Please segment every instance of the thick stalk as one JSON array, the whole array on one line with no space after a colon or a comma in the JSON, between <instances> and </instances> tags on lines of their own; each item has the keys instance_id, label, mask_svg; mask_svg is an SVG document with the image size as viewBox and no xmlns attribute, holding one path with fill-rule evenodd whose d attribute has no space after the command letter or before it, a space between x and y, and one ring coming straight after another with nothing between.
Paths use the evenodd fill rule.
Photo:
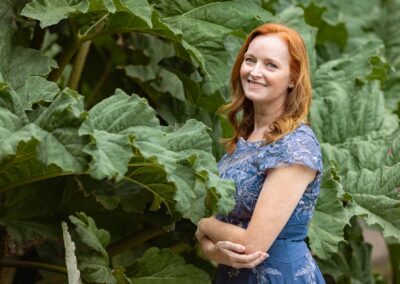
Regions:
<instances>
[{"instance_id":1,"label":"thick stalk","mask_svg":"<svg viewBox=\"0 0 400 284\"><path fill-rule=\"evenodd\" d=\"M91 41L86 41L81 45L77 54L75 58L75 60L71 74L70 78L69 79L68 86L70 89L77 90L77 89L82 72L84 65L86 61L87 55L89 51L91 43Z\"/></svg>"},{"instance_id":2,"label":"thick stalk","mask_svg":"<svg viewBox=\"0 0 400 284\"><path fill-rule=\"evenodd\" d=\"M56 82L63 72L65 68L70 61L73 56L78 48L79 48L80 42L79 40L75 39L65 50L61 55L57 63L58 63L58 68L51 71L47 78L50 81Z\"/></svg>"},{"instance_id":3,"label":"thick stalk","mask_svg":"<svg viewBox=\"0 0 400 284\"><path fill-rule=\"evenodd\" d=\"M1 269L1 274L0 283L5 284L11 284L14 282L14 278L16 273L16 268L14 267L5 267Z\"/></svg>"},{"instance_id":4,"label":"thick stalk","mask_svg":"<svg viewBox=\"0 0 400 284\"><path fill-rule=\"evenodd\" d=\"M388 244L388 248L389 252L391 265L392 269L392 283L395 284L400 284L400 244Z\"/></svg>"},{"instance_id":5,"label":"thick stalk","mask_svg":"<svg viewBox=\"0 0 400 284\"><path fill-rule=\"evenodd\" d=\"M48 173L41 175L31 177L27 179L22 180L18 182L10 183L3 187L0 187L0 192L4 192L8 190L38 181L45 180L61 176L73 175L88 174L84 172L56 172L54 173Z\"/></svg>"},{"instance_id":6,"label":"thick stalk","mask_svg":"<svg viewBox=\"0 0 400 284\"><path fill-rule=\"evenodd\" d=\"M108 247L107 252L111 255L109 256L114 256L119 254L131 248L138 246L151 239L155 237L165 233L165 231L161 228L156 227L158 228L152 228L141 232L135 235L125 239L121 240L114 244Z\"/></svg>"},{"instance_id":7,"label":"thick stalk","mask_svg":"<svg viewBox=\"0 0 400 284\"><path fill-rule=\"evenodd\" d=\"M4 260L0 260L0 267L16 267L21 268L36 269L50 271L58 273L67 274L67 269L64 267L51 264L42 263L30 261L22 261Z\"/></svg>"},{"instance_id":8,"label":"thick stalk","mask_svg":"<svg viewBox=\"0 0 400 284\"><path fill-rule=\"evenodd\" d=\"M0 259L5 259L6 255L7 257L9 253L8 249L9 251L8 243L9 237L7 233L4 228L0 228ZM16 270L14 267L3 267L1 268L0 269L0 283L5 284L12 284Z\"/></svg>"},{"instance_id":9,"label":"thick stalk","mask_svg":"<svg viewBox=\"0 0 400 284\"><path fill-rule=\"evenodd\" d=\"M87 30L84 34L80 36L76 35L76 30L73 23L71 23L72 28L71 29L73 34L75 34L74 39L73 37L72 42L61 55L57 63L58 63L59 69L53 69L49 75L47 79L50 81L56 82L63 72L65 68L70 61L77 50L80 46L82 44L96 37L97 33L89 34L89 32L97 27L104 19L108 17L109 14L106 14ZM80 78L80 74L78 78Z\"/></svg>"},{"instance_id":10,"label":"thick stalk","mask_svg":"<svg viewBox=\"0 0 400 284\"><path fill-rule=\"evenodd\" d=\"M45 29L41 29L39 22L37 22L34 29L33 37L31 43L31 48L39 50L42 48L43 43L45 35Z\"/></svg>"}]
</instances>

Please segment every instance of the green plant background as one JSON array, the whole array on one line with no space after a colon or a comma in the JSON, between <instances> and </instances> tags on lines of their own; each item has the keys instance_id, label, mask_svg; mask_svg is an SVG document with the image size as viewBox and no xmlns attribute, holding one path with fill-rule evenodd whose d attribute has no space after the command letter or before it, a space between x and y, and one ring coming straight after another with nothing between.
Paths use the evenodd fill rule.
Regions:
<instances>
[{"instance_id":1,"label":"green plant background","mask_svg":"<svg viewBox=\"0 0 400 284\"><path fill-rule=\"evenodd\" d=\"M16 283L67 283L67 277L88 283L210 283L216 267L202 257L194 238L195 223L203 216L229 212L233 205L234 185L217 177L216 162L224 153L217 139L230 136L231 130L226 120L215 112L219 106L229 100L229 73L237 52L247 33L264 22L279 22L297 29L306 40L312 68L313 103L309 118L322 146L325 171L321 193L310 228L308 243L320 266L328 283L387 283L371 268L371 245L364 243L360 221L380 231L388 244L391 259L393 283L400 283L399 245L400 239L400 132L398 123L400 114L400 3L396 0L341 1L292 1L126 0L5 0L0 2L0 166L1 283Z\"/></svg>"}]
</instances>

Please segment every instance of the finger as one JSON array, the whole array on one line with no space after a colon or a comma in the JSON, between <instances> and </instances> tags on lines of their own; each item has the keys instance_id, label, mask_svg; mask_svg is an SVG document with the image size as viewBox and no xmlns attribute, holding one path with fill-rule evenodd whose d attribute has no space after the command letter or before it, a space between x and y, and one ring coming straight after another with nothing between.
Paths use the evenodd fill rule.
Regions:
<instances>
[{"instance_id":1,"label":"finger","mask_svg":"<svg viewBox=\"0 0 400 284\"><path fill-rule=\"evenodd\" d=\"M216 247L219 248L234 251L240 253L241 253L245 252L245 248L243 245L235 243L228 241L220 241L216 243Z\"/></svg>"},{"instance_id":2,"label":"finger","mask_svg":"<svg viewBox=\"0 0 400 284\"><path fill-rule=\"evenodd\" d=\"M241 254L236 253L230 250L223 249L219 249L221 252L227 256L228 256L229 260L232 264L241 263L246 264L252 262L256 260L263 255L262 254L261 252L256 252L252 254L249 255Z\"/></svg>"},{"instance_id":3,"label":"finger","mask_svg":"<svg viewBox=\"0 0 400 284\"><path fill-rule=\"evenodd\" d=\"M262 256L262 253L260 252L256 252L248 255L244 254L235 254L231 255L231 257L235 262L246 263L252 262L256 260Z\"/></svg>"},{"instance_id":4,"label":"finger","mask_svg":"<svg viewBox=\"0 0 400 284\"><path fill-rule=\"evenodd\" d=\"M202 241L200 240L205 236L201 233L202 232L198 230L195 232L195 236L198 241Z\"/></svg>"},{"instance_id":5,"label":"finger","mask_svg":"<svg viewBox=\"0 0 400 284\"><path fill-rule=\"evenodd\" d=\"M253 268L255 267L264 261L268 256L268 254L264 253L262 253L261 256L254 260L250 262L246 263L242 263L240 262L236 264L238 267L239 268Z\"/></svg>"}]
</instances>

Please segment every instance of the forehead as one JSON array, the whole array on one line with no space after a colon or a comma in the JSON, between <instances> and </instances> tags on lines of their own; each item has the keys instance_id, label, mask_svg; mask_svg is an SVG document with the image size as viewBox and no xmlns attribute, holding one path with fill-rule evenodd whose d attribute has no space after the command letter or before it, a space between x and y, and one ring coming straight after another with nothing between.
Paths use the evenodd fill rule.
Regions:
<instances>
[{"instance_id":1,"label":"forehead","mask_svg":"<svg viewBox=\"0 0 400 284\"><path fill-rule=\"evenodd\" d=\"M246 54L251 54L257 57L273 59L279 61L283 63L288 63L290 59L290 55L287 43L279 36L275 34L269 34L267 35L260 35L254 38L250 43L247 50Z\"/></svg>"}]
</instances>

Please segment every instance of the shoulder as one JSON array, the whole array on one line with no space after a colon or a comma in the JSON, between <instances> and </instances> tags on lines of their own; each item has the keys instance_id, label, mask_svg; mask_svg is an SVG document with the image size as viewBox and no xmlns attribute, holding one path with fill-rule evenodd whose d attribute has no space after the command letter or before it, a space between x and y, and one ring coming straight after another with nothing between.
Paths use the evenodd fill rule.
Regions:
<instances>
[{"instance_id":1,"label":"shoulder","mask_svg":"<svg viewBox=\"0 0 400 284\"><path fill-rule=\"evenodd\" d=\"M281 153L284 153L288 160L298 163L304 164L314 169L316 169L320 172L322 172L323 165L320 144L314 132L310 126L306 124L301 124L298 128L284 136L281 141L277 141L279 145L277 147Z\"/></svg>"},{"instance_id":2,"label":"shoulder","mask_svg":"<svg viewBox=\"0 0 400 284\"><path fill-rule=\"evenodd\" d=\"M297 164L304 165L321 173L323 169L322 157L320 147L316 137L310 126L302 123L299 127L292 131L273 143L264 146L257 157L260 165L260 171L265 172L265 170L269 168L280 167L287 165Z\"/></svg>"},{"instance_id":3,"label":"shoulder","mask_svg":"<svg viewBox=\"0 0 400 284\"><path fill-rule=\"evenodd\" d=\"M310 126L306 124L302 123L293 131L289 133L284 136L278 141L276 142L285 148L285 146L294 149L297 147L301 147L314 148L319 151L320 147L320 144L314 132Z\"/></svg>"}]
</instances>

